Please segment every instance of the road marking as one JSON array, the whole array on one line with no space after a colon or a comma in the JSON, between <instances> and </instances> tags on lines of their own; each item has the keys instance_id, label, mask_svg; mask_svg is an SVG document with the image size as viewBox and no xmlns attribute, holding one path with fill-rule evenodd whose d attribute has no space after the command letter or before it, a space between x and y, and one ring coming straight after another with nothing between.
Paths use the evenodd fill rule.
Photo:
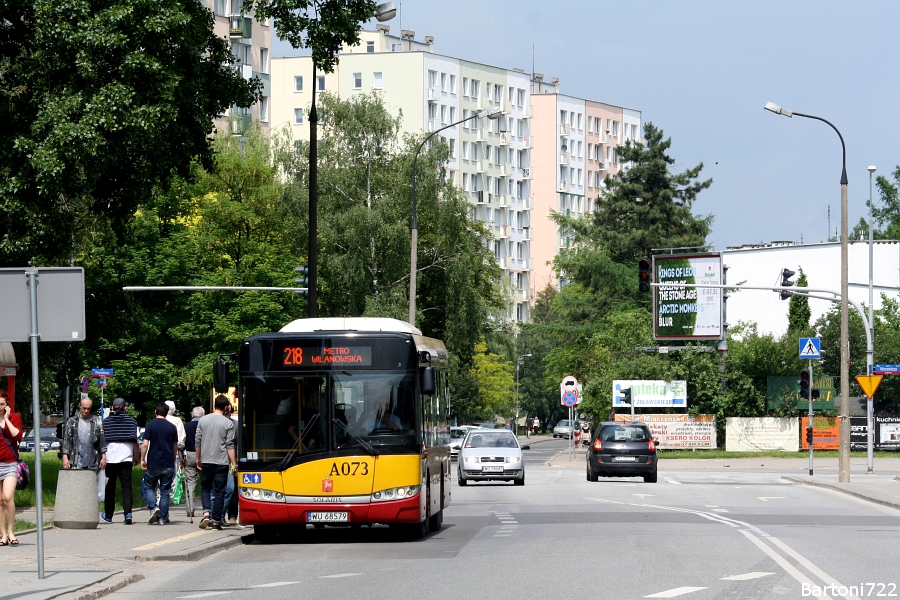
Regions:
<instances>
[{"instance_id":1,"label":"road marking","mask_svg":"<svg viewBox=\"0 0 900 600\"><path fill-rule=\"evenodd\" d=\"M340 578L356 576L362 575L365 573L342 573L344 574L338 574L325 576L321 576L318 578Z\"/></svg>"},{"instance_id":2,"label":"road marking","mask_svg":"<svg viewBox=\"0 0 900 600\"><path fill-rule=\"evenodd\" d=\"M848 589L839 583L832 577L820 569L807 559L775 537L769 536L768 539L774 544L791 556L815 575L828 585L833 586L832 589L837 588ZM845 595L844 598L855 598L855 596Z\"/></svg>"},{"instance_id":3,"label":"road marking","mask_svg":"<svg viewBox=\"0 0 900 600\"><path fill-rule=\"evenodd\" d=\"M201 530L194 532L148 544L133 548L131 550L139 551L144 550L149 550L173 543L205 535L208 535L208 531Z\"/></svg>"},{"instance_id":4,"label":"road marking","mask_svg":"<svg viewBox=\"0 0 900 600\"><path fill-rule=\"evenodd\" d=\"M740 532L781 567L796 580L802 584L806 584L811 587L815 584L792 565L784 558L759 539L749 531L745 530L740 530ZM824 595L817 597L826 600L832 600L829 596Z\"/></svg>"},{"instance_id":5,"label":"road marking","mask_svg":"<svg viewBox=\"0 0 900 600\"><path fill-rule=\"evenodd\" d=\"M665 478L664 478L666 482L670 483L668 484L682 485L682 483L678 481L674 481L673 479L667 477Z\"/></svg>"},{"instance_id":6,"label":"road marking","mask_svg":"<svg viewBox=\"0 0 900 600\"><path fill-rule=\"evenodd\" d=\"M716 505L703 505L707 508L717 508L720 506Z\"/></svg>"},{"instance_id":7,"label":"road marking","mask_svg":"<svg viewBox=\"0 0 900 600\"><path fill-rule=\"evenodd\" d=\"M758 497L758 499L765 502L774 499L783 499L783 497Z\"/></svg>"},{"instance_id":8,"label":"road marking","mask_svg":"<svg viewBox=\"0 0 900 600\"><path fill-rule=\"evenodd\" d=\"M189 595L177 597L179 599L185 599L200 598L233 593L230 591L212 591L210 592L206 592Z\"/></svg>"},{"instance_id":9,"label":"road marking","mask_svg":"<svg viewBox=\"0 0 900 600\"><path fill-rule=\"evenodd\" d=\"M640 493L638 494L634 494L634 495L642 498L647 497L655 497L655 495L646 494L642 494Z\"/></svg>"},{"instance_id":10,"label":"road marking","mask_svg":"<svg viewBox=\"0 0 900 600\"><path fill-rule=\"evenodd\" d=\"M645 598L671 598L698 591L708 589L707 587L681 587L645 596Z\"/></svg>"},{"instance_id":11,"label":"road marking","mask_svg":"<svg viewBox=\"0 0 900 600\"><path fill-rule=\"evenodd\" d=\"M729 511L730 510L719 508L715 508L714 507L713 512L720 513L728 513Z\"/></svg>"},{"instance_id":12,"label":"road marking","mask_svg":"<svg viewBox=\"0 0 900 600\"><path fill-rule=\"evenodd\" d=\"M249 588L264 588L284 586L288 585L292 585L302 583L300 582L273 582L275 583L262 584L251 586Z\"/></svg>"},{"instance_id":13,"label":"road marking","mask_svg":"<svg viewBox=\"0 0 900 600\"><path fill-rule=\"evenodd\" d=\"M752 572L744 574L724 577L722 577L721 580L737 581L742 581L756 579L775 574L771 572Z\"/></svg>"}]
</instances>

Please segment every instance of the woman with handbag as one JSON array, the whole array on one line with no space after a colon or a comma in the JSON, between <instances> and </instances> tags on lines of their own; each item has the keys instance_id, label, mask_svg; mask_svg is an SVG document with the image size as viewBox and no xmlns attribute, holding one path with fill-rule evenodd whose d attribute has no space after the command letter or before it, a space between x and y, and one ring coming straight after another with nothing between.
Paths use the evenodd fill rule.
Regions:
<instances>
[{"instance_id":1,"label":"woman with handbag","mask_svg":"<svg viewBox=\"0 0 900 600\"><path fill-rule=\"evenodd\" d=\"M18 454L17 445L24 435L20 416L10 411L7 392L0 389L0 436L3 440L0 444L0 531L0 546L15 546L20 545L14 534L15 513L14 496L18 481Z\"/></svg>"}]
</instances>

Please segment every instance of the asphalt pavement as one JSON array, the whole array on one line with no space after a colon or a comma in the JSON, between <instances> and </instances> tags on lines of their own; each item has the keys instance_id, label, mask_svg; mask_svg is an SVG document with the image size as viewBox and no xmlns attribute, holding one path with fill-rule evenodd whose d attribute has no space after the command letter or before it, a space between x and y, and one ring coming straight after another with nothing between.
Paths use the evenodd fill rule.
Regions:
<instances>
[{"instance_id":1,"label":"asphalt pavement","mask_svg":"<svg viewBox=\"0 0 900 600\"><path fill-rule=\"evenodd\" d=\"M109 594L109 598L173 599L231 597L277 600L309 595L326 597L505 598L528 599L582 593L605 598L810 598L819 586L820 598L860 598L900 592L900 509L876 502L900 496L900 459L876 459L876 475L866 475L854 466L850 487L857 497L838 487L836 466L823 459L810 479L805 465L782 459L743 459L739 461L661 460L659 483L648 484L635 477L586 482L583 454L560 453L566 442L538 437L526 442L526 486L474 482L465 487L454 486L442 529L417 542L400 541L385 527L307 529L302 538L285 536L275 544L243 543L242 531L197 534L196 524L106 526L88 532L47 531L48 564L61 576L39 596L26 593L33 576L33 534L16 549L0 548L0 570L6 582L1 598L50 598L81 575L97 578L114 571L106 580L59 597L69 600L91 597L124 582L130 584ZM820 589L834 582L835 590ZM22 562L8 564L15 555Z\"/></svg>"}]
</instances>

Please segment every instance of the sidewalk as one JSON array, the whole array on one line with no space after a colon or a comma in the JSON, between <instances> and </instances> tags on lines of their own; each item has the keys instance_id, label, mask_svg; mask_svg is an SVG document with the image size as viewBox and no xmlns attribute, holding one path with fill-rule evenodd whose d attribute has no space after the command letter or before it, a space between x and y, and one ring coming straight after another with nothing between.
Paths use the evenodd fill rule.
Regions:
<instances>
[{"instance_id":1,"label":"sidewalk","mask_svg":"<svg viewBox=\"0 0 900 600\"><path fill-rule=\"evenodd\" d=\"M253 528L230 527L220 531L199 529L199 518L195 517L193 525L185 515L183 505L170 511L171 523L163 526L148 524L149 512L136 510L134 525L125 525L118 513L113 524L99 523L97 530L66 530L53 528L43 531L45 579L37 579L37 533L19 533L20 546L1 548L0 575L4 582L0 599L45 600L63 595L67 598L96 598L134 582L164 565L154 566L159 561L195 561L218 552L247 542ZM23 511L16 517L24 519L29 511Z\"/></svg>"}]
</instances>

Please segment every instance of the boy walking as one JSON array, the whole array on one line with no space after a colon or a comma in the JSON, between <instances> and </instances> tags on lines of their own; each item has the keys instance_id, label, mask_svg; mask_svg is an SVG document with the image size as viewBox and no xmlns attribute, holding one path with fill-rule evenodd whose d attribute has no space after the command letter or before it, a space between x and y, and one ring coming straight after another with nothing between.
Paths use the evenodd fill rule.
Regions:
<instances>
[{"instance_id":1,"label":"boy walking","mask_svg":"<svg viewBox=\"0 0 900 600\"><path fill-rule=\"evenodd\" d=\"M141 451L141 465L145 472L143 476L142 487L144 499L151 514L149 524L166 524L169 520L169 497L174 476L174 465L178 450L178 435L176 427L166 420L168 406L164 403L159 403L155 410L156 418L146 424ZM160 494L159 505L157 505L155 488L159 484Z\"/></svg>"}]
</instances>

